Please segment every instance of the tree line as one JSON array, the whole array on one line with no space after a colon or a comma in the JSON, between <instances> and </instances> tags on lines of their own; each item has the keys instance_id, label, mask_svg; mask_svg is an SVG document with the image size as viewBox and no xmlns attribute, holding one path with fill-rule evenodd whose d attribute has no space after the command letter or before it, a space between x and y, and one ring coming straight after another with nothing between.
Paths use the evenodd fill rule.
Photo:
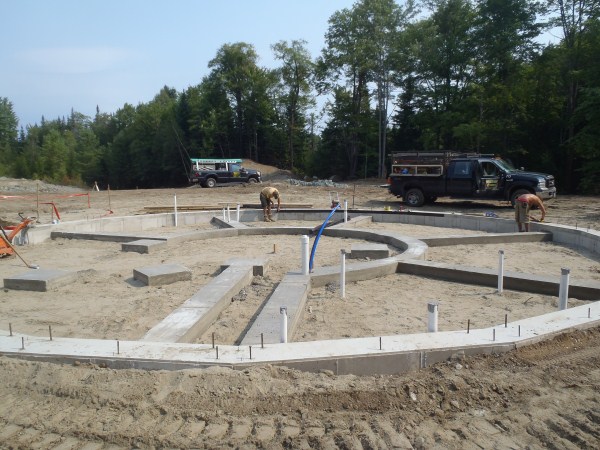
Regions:
<instances>
[{"instance_id":1,"label":"tree line","mask_svg":"<svg viewBox=\"0 0 600 450\"><path fill-rule=\"evenodd\" d=\"M515 165L555 174L560 193L600 193L600 0L407 0L400 4L392 0L358 0L352 7L335 12L330 18L321 55L312 58L303 40L283 41L271 45L277 68L260 67L254 45L243 42L223 44L208 63L209 72L198 84L180 92L165 85L149 103L127 104L113 113L99 111L92 118L72 110L68 116L20 128L10 100L0 96L0 175L42 179L55 182L93 185L94 181L116 188L147 188L186 185L190 157L246 158L294 171L298 175L345 178L385 177L392 151L433 150L472 151L497 154L512 160ZM549 29L560 36L555 42L543 44L539 41Z\"/></svg>"}]
</instances>

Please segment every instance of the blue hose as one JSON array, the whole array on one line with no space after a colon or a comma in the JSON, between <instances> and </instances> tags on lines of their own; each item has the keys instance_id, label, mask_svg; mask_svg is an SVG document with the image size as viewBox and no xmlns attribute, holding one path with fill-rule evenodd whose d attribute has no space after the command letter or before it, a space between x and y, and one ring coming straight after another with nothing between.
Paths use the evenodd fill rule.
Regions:
<instances>
[{"instance_id":1,"label":"blue hose","mask_svg":"<svg viewBox=\"0 0 600 450\"><path fill-rule=\"evenodd\" d=\"M309 272L312 272L314 260L314 258L317 246L321 235L328 222L333 215L340 206L339 202L329 214L327 218L323 223L316 237L312 247L310 259L309 264Z\"/></svg>"}]
</instances>

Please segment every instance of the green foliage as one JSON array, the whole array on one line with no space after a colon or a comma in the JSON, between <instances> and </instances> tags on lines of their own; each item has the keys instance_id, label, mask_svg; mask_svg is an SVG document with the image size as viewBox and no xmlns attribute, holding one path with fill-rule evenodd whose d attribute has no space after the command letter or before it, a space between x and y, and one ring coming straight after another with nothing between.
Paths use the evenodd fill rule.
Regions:
<instances>
[{"instance_id":1,"label":"green foliage","mask_svg":"<svg viewBox=\"0 0 600 450\"><path fill-rule=\"evenodd\" d=\"M310 97L314 65L308 52L305 47L306 41L292 41L290 46L287 42L281 41L272 47L277 60L281 61L282 65L275 72L279 79L278 92L276 103L279 107L279 115L283 120L287 136L287 142L285 156L285 160L289 161L289 167L293 170L297 162L303 160L304 140L307 136L304 130L307 109L314 104L314 100Z\"/></svg>"},{"instance_id":2,"label":"green foliage","mask_svg":"<svg viewBox=\"0 0 600 450\"><path fill-rule=\"evenodd\" d=\"M12 103L6 98L0 96L0 175L8 174L10 165L14 159L16 154L17 140L17 132L18 120L16 115L14 112Z\"/></svg>"},{"instance_id":3,"label":"green foliage","mask_svg":"<svg viewBox=\"0 0 600 450\"><path fill-rule=\"evenodd\" d=\"M93 119L73 110L67 116L19 130L11 101L0 96L0 175L33 178L92 186L95 181L116 188L180 186L187 184L190 157L244 157L311 176L353 178L384 176L388 151L448 149L493 152L511 158L516 165L555 174L560 192L598 193L600 133L600 1L546 0L550 22L564 31L561 42L541 48L536 39L547 25L537 18L544 17L540 0L427 0L399 3L393 0L359 0L351 7L332 14L321 56L313 60L302 40L276 42L272 48L278 67L271 70L258 65L259 57L253 45L243 42L224 44L208 64L209 75L180 93L165 85L150 102L124 106L113 113L97 111ZM427 13L415 16L421 6Z\"/></svg>"}]
</instances>

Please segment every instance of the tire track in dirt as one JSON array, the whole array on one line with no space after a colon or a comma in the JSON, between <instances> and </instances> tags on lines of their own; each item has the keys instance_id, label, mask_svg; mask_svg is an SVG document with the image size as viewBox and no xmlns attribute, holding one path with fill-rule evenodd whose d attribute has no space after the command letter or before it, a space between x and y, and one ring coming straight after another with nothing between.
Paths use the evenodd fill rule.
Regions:
<instances>
[{"instance_id":1,"label":"tire track in dirt","mask_svg":"<svg viewBox=\"0 0 600 450\"><path fill-rule=\"evenodd\" d=\"M168 372L152 372L104 369L92 365L62 366L0 358L0 448L96 448L101 449L136 448L311 448L318 449L429 448L434 445L446 448L543 446L556 449L597 448L600 444L600 398L595 388L600 382L598 351L600 332L599 328L574 333L505 354L483 356L441 363L418 373L369 377L336 377L329 373L303 374L285 368L269 367L238 372L221 369ZM225 376L230 389L221 389L215 381ZM14 380L15 371L24 374L24 379ZM114 399L115 391L123 393Z\"/></svg>"}]
</instances>

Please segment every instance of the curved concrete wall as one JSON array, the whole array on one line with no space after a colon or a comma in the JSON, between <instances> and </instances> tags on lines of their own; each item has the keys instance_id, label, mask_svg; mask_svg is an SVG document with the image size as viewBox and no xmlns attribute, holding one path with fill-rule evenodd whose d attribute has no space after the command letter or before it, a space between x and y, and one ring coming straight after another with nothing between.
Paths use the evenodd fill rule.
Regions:
<instances>
[{"instance_id":1,"label":"curved concrete wall","mask_svg":"<svg viewBox=\"0 0 600 450\"><path fill-rule=\"evenodd\" d=\"M360 210L351 210L348 215L371 215L373 222L401 223L473 230L494 233L511 233L519 231L513 220L474 216L452 213L398 212ZM109 232L136 232L165 227L174 227L175 213L165 214L143 215L120 217L107 217L86 221L63 222L56 225L38 225L29 229L29 242L33 244L49 239L52 231ZM531 231L552 232L554 242L579 248L600 255L600 231L550 223L531 223ZM311 221L317 224L322 223L329 210L285 210L278 213L279 220L300 220ZM178 225L185 226L209 223L214 216L220 217L221 211L195 212L177 213ZM254 222L262 220L262 210L241 210L241 222ZM334 220L343 219L343 212L334 214Z\"/></svg>"},{"instance_id":2,"label":"curved concrete wall","mask_svg":"<svg viewBox=\"0 0 600 450\"><path fill-rule=\"evenodd\" d=\"M418 369L449 358L459 352L468 354L505 352L521 345L527 345L569 330L597 326L600 322L600 301L587 305L568 309L492 328L462 331L281 344L275 344L255 349L254 353L238 346L221 346L219 356L208 345L150 343L138 341L117 342L104 340L55 338L52 342L46 338L18 335L0 331L0 352L15 357L69 362L80 360L105 363L111 367L122 367L175 369L219 365L240 369L257 364L280 364L304 370L314 371L329 369L338 374L359 374L392 373ZM91 221L84 221L38 226L29 230L30 242L35 243L50 238L53 231L91 233L137 233L152 229L174 226L174 214L123 217L108 217ZM409 213L352 211L356 213L371 215L376 222L391 222L467 229L497 233L514 233L517 225L511 220L450 214ZM374 233L363 230L327 228L326 236L348 236L385 243L405 251L391 258L349 265L356 267L356 276L364 276L367 270L388 270L404 258L418 257L426 247L423 242L386 232ZM555 241L600 255L600 232L550 224L532 224L532 230L551 232ZM226 234L232 236L265 233L265 228L233 228L210 232L185 233L169 238L175 241ZM323 220L327 211L302 210L279 212L279 219L312 221L317 224ZM178 213L178 224L189 225L209 222L218 212ZM317 269L311 277L314 286L338 276L339 269L326 267ZM306 234L310 228L296 227L268 227L273 233L288 234ZM242 211L242 222L261 221L262 210ZM336 220L343 216L336 213Z\"/></svg>"}]
</instances>

